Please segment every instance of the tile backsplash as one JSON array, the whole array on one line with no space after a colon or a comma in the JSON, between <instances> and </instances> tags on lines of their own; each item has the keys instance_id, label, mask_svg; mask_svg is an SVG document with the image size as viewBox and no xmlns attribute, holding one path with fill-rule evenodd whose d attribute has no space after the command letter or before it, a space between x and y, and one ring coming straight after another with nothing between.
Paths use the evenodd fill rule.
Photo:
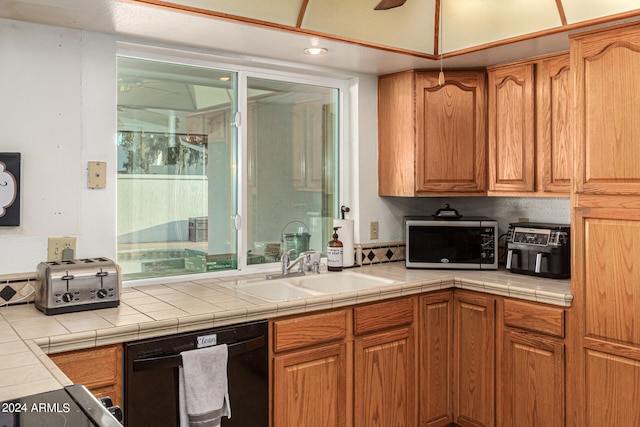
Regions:
<instances>
[{"instance_id":1,"label":"tile backsplash","mask_svg":"<svg viewBox=\"0 0 640 427\"><path fill-rule=\"evenodd\" d=\"M356 245L355 249L356 265L366 265L390 262L401 261L405 260L405 243L401 241L392 242Z\"/></svg>"},{"instance_id":2,"label":"tile backsplash","mask_svg":"<svg viewBox=\"0 0 640 427\"><path fill-rule=\"evenodd\" d=\"M35 273L25 273L23 274L16 274L0 275L0 307L14 303L25 302L30 302L34 300L35 289L37 278Z\"/></svg>"}]
</instances>

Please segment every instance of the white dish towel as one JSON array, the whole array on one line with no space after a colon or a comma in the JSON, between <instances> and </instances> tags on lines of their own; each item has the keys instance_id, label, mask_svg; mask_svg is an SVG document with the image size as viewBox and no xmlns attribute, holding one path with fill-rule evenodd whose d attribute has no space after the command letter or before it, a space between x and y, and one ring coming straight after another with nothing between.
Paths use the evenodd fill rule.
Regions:
<instances>
[{"instance_id":1,"label":"white dish towel","mask_svg":"<svg viewBox=\"0 0 640 427\"><path fill-rule=\"evenodd\" d=\"M228 347L224 344L217 346L182 352L182 365L179 370L179 391L180 427L219 427L223 416L231 418L231 411L228 392L227 370L228 352Z\"/></svg>"}]
</instances>

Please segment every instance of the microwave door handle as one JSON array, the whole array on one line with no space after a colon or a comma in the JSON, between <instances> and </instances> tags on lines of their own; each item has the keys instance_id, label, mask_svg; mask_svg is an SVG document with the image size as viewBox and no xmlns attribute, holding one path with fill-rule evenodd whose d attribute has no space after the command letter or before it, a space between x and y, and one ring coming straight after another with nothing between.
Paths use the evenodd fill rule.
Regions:
<instances>
[{"instance_id":1,"label":"microwave door handle","mask_svg":"<svg viewBox=\"0 0 640 427\"><path fill-rule=\"evenodd\" d=\"M180 354L165 356L137 359L133 360L133 369L135 372L155 369L174 368L182 365L182 358ZM228 354L231 356L249 352L265 346L265 336L263 335L258 337L242 341L236 343L228 344Z\"/></svg>"},{"instance_id":2,"label":"microwave door handle","mask_svg":"<svg viewBox=\"0 0 640 427\"><path fill-rule=\"evenodd\" d=\"M511 249L509 249L507 255L506 265L506 269L511 269L512 262L513 250Z\"/></svg>"}]
</instances>

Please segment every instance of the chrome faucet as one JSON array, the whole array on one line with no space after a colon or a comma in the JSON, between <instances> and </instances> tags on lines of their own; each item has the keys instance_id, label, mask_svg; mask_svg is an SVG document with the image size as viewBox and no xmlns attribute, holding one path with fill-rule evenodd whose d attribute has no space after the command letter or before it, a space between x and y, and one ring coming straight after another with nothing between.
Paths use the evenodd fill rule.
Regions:
<instances>
[{"instance_id":1,"label":"chrome faucet","mask_svg":"<svg viewBox=\"0 0 640 427\"><path fill-rule=\"evenodd\" d=\"M303 252L293 261L291 261L291 254L297 250L295 249L291 249L282 255L281 260L281 274L271 274L266 276L267 281L268 280L285 277L292 277L305 275L304 270L307 263L310 269L311 260L311 255L318 252L313 250ZM290 270L296 265L298 266L297 270L293 272Z\"/></svg>"}]
</instances>

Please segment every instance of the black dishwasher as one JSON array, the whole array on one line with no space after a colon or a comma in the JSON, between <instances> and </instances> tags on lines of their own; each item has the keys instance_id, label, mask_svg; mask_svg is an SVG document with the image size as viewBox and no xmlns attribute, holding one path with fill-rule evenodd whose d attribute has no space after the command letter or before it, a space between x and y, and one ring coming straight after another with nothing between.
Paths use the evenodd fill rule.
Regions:
<instances>
[{"instance_id":1,"label":"black dishwasher","mask_svg":"<svg viewBox=\"0 0 640 427\"><path fill-rule=\"evenodd\" d=\"M125 427L179 426L178 393L178 369L181 363L180 352L212 345L227 344L229 356L227 369L231 418L222 418L222 427L268 427L268 381L267 320L247 323L136 341L125 344L124 404Z\"/></svg>"}]
</instances>

